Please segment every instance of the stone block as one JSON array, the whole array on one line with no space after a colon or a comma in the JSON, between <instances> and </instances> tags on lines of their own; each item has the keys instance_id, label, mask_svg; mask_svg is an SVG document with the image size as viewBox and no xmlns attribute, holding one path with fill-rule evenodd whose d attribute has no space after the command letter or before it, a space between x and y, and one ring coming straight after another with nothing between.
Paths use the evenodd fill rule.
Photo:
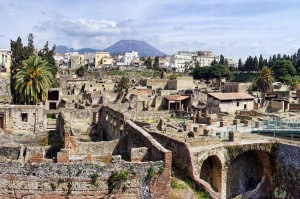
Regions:
<instances>
[{"instance_id":1,"label":"stone block","mask_svg":"<svg viewBox=\"0 0 300 199\"><path fill-rule=\"evenodd\" d=\"M57 162L64 163L69 162L69 159L70 153L68 149L61 149L60 152L57 153Z\"/></svg>"}]
</instances>

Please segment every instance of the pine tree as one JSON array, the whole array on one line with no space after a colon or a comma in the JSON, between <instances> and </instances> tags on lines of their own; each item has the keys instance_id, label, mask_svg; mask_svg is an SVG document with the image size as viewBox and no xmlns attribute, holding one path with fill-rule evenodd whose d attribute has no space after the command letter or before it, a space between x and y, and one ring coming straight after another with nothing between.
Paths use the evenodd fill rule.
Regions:
<instances>
[{"instance_id":1,"label":"pine tree","mask_svg":"<svg viewBox=\"0 0 300 199\"><path fill-rule=\"evenodd\" d=\"M264 61L262 54L260 54L259 59L259 70L261 70L265 64Z\"/></svg>"},{"instance_id":2,"label":"pine tree","mask_svg":"<svg viewBox=\"0 0 300 199\"><path fill-rule=\"evenodd\" d=\"M56 66L55 61L53 56L55 55L55 50L56 46L54 45L50 51L49 46L49 45L48 41L47 41L43 49L38 52L38 56L42 57L43 60L46 60L51 68L53 76L56 76L58 70Z\"/></svg>"},{"instance_id":3,"label":"pine tree","mask_svg":"<svg viewBox=\"0 0 300 199\"><path fill-rule=\"evenodd\" d=\"M35 49L33 44L33 40L34 38L32 33L30 33L28 37L28 45L25 47L24 48L25 53L27 58L29 58L29 57L34 55L34 51Z\"/></svg>"},{"instance_id":4,"label":"pine tree","mask_svg":"<svg viewBox=\"0 0 300 199\"><path fill-rule=\"evenodd\" d=\"M259 63L257 57L255 56L253 60L253 67L254 71L259 71Z\"/></svg>"},{"instance_id":5,"label":"pine tree","mask_svg":"<svg viewBox=\"0 0 300 199\"><path fill-rule=\"evenodd\" d=\"M241 59L242 58L239 58L238 65L238 69L239 71L243 71L244 69L243 63Z\"/></svg>"},{"instance_id":6,"label":"pine tree","mask_svg":"<svg viewBox=\"0 0 300 199\"><path fill-rule=\"evenodd\" d=\"M225 59L223 55L221 53L220 58L219 64L225 65L226 63L225 64Z\"/></svg>"}]
</instances>

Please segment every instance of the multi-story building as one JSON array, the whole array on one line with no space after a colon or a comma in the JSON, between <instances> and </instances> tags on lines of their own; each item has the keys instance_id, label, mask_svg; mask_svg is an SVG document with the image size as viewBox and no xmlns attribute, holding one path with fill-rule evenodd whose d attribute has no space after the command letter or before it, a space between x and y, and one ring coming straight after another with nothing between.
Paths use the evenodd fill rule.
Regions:
<instances>
[{"instance_id":1,"label":"multi-story building","mask_svg":"<svg viewBox=\"0 0 300 199\"><path fill-rule=\"evenodd\" d=\"M139 64L139 57L138 52L134 51L129 51L131 52L127 52L119 55L118 57L118 61L117 65L125 65L127 66L131 65L135 65Z\"/></svg>"},{"instance_id":2,"label":"multi-story building","mask_svg":"<svg viewBox=\"0 0 300 199\"><path fill-rule=\"evenodd\" d=\"M100 68L104 65L112 65L113 61L113 57L112 59L109 52L96 52L95 55L95 68Z\"/></svg>"},{"instance_id":3,"label":"multi-story building","mask_svg":"<svg viewBox=\"0 0 300 199\"><path fill-rule=\"evenodd\" d=\"M172 55L170 58L170 64L172 68L175 68L176 72L184 72L188 66L192 63L192 57L197 55L195 54L197 53L185 51L181 51L177 53L179 54Z\"/></svg>"},{"instance_id":4,"label":"multi-story building","mask_svg":"<svg viewBox=\"0 0 300 199\"><path fill-rule=\"evenodd\" d=\"M95 53L87 52L83 54L85 55L84 56L85 64L88 64L89 67L94 67L95 65Z\"/></svg>"},{"instance_id":5,"label":"multi-story building","mask_svg":"<svg viewBox=\"0 0 300 199\"><path fill-rule=\"evenodd\" d=\"M10 72L11 64L11 51L7 49L1 49L0 52L0 56L1 72L8 72L8 73Z\"/></svg>"},{"instance_id":6,"label":"multi-story building","mask_svg":"<svg viewBox=\"0 0 300 199\"><path fill-rule=\"evenodd\" d=\"M215 57L211 51L198 51L196 56L193 57L193 66L196 66L198 63L200 67L207 66L211 66L211 63L214 61Z\"/></svg>"},{"instance_id":7,"label":"multi-story building","mask_svg":"<svg viewBox=\"0 0 300 199\"><path fill-rule=\"evenodd\" d=\"M170 67L174 68L177 72L184 72L184 71L189 69L189 68L197 66L197 65L201 67L206 66L211 66L212 62L214 61L219 62L220 60L220 56L214 56L212 52L210 51L201 51L193 52L185 51L181 51L177 53L179 54L172 55L170 59ZM228 66L234 66L234 62L232 58L228 57L225 57L228 63Z\"/></svg>"}]
</instances>

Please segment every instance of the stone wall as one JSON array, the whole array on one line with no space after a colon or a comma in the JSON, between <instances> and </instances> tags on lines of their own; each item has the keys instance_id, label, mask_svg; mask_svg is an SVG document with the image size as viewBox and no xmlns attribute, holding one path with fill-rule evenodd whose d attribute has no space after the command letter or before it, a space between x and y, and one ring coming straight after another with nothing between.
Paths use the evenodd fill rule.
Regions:
<instances>
[{"instance_id":1,"label":"stone wall","mask_svg":"<svg viewBox=\"0 0 300 199\"><path fill-rule=\"evenodd\" d=\"M20 152L21 147L19 146L14 146L16 147L10 146L1 146L0 149L0 158L1 160L5 159L14 160L18 160Z\"/></svg>"},{"instance_id":2,"label":"stone wall","mask_svg":"<svg viewBox=\"0 0 300 199\"><path fill-rule=\"evenodd\" d=\"M142 79L141 82L140 82L142 86L151 87L153 86L158 87L162 87L160 88L165 89L168 82L168 80L166 79Z\"/></svg>"},{"instance_id":3,"label":"stone wall","mask_svg":"<svg viewBox=\"0 0 300 199\"><path fill-rule=\"evenodd\" d=\"M119 141L120 140L112 140L114 141L109 141L91 142L83 142L77 141L77 147L75 152L72 153L76 154L86 154L89 152L96 155L101 156L105 156L112 155L116 148Z\"/></svg>"},{"instance_id":4,"label":"stone wall","mask_svg":"<svg viewBox=\"0 0 300 199\"><path fill-rule=\"evenodd\" d=\"M88 163L72 163L68 164L55 163L28 164L30 163L21 164L15 161L8 162L4 161L0 161L0 197L5 198L87 198L91 196L101 196L101 198L158 198L155 192L159 183L158 179L163 175L161 171L164 165L163 161L147 163L129 163L116 158L112 165L103 165L99 163L90 164ZM121 181L112 178L114 172L117 174L121 172L128 173L128 177ZM148 170L152 166L154 174L150 179ZM160 198L168 198L166 197L160 196Z\"/></svg>"},{"instance_id":5,"label":"stone wall","mask_svg":"<svg viewBox=\"0 0 300 199\"><path fill-rule=\"evenodd\" d=\"M276 101L272 100L269 104L268 108L269 108L270 111L275 112L283 112L284 110L284 102L280 101Z\"/></svg>"},{"instance_id":6,"label":"stone wall","mask_svg":"<svg viewBox=\"0 0 300 199\"><path fill-rule=\"evenodd\" d=\"M99 124L103 131L103 135L105 140L110 140L117 139L121 137L124 129L125 122L124 115L118 111L111 108L107 106L102 106L102 107L99 114Z\"/></svg>"},{"instance_id":7,"label":"stone wall","mask_svg":"<svg viewBox=\"0 0 300 199\"><path fill-rule=\"evenodd\" d=\"M3 124L4 130L8 133L41 133L45 132L46 128L46 116L44 110L44 106L42 105L4 105L0 106L0 112L4 117Z\"/></svg>"},{"instance_id":8,"label":"stone wall","mask_svg":"<svg viewBox=\"0 0 300 199\"><path fill-rule=\"evenodd\" d=\"M186 174L191 177L193 175L192 170L191 156L190 153L189 148L189 144L175 139L171 138L168 136L156 131L146 129L149 134L159 142L162 146L171 151L172 151L172 165L181 171L181 172Z\"/></svg>"},{"instance_id":9,"label":"stone wall","mask_svg":"<svg viewBox=\"0 0 300 199\"><path fill-rule=\"evenodd\" d=\"M171 177L172 157L172 152L166 149L158 142L146 131L129 120L126 120L126 128L125 130L127 135L127 153L130 152L132 148L136 148L145 147L148 149L145 155L151 161L155 161L164 160L164 169L160 171L160 174L154 181L150 186L151 198L170 198L170 181ZM132 154L127 154L130 155Z\"/></svg>"},{"instance_id":10,"label":"stone wall","mask_svg":"<svg viewBox=\"0 0 300 199\"><path fill-rule=\"evenodd\" d=\"M289 111L294 112L299 112L300 110L300 104L296 103L290 103L289 106Z\"/></svg>"},{"instance_id":11,"label":"stone wall","mask_svg":"<svg viewBox=\"0 0 300 199\"><path fill-rule=\"evenodd\" d=\"M276 183L276 191L282 194L283 194L284 198L300 198L300 188L299 190L300 184L300 146L291 145L278 143L276 148L278 149L274 152L276 158L276 162L275 162L277 174L274 179Z\"/></svg>"}]
</instances>

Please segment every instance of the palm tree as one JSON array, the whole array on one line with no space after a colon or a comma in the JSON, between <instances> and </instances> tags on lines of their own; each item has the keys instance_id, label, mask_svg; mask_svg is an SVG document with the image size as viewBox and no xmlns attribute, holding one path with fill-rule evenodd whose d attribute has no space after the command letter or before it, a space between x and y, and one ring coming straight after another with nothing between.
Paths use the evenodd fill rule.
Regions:
<instances>
[{"instance_id":1,"label":"palm tree","mask_svg":"<svg viewBox=\"0 0 300 199\"><path fill-rule=\"evenodd\" d=\"M125 89L126 91L130 86L130 82L129 78L125 77L122 77L122 78L118 80L116 85L115 86L114 92L115 90L115 92L119 92Z\"/></svg>"},{"instance_id":2,"label":"palm tree","mask_svg":"<svg viewBox=\"0 0 300 199\"><path fill-rule=\"evenodd\" d=\"M272 88L272 85L274 81L274 78L273 78L271 69L265 66L261 69L260 74L257 80L257 82L258 90L261 91L262 95L261 106L262 108L265 101L265 97L267 92L268 93Z\"/></svg>"},{"instance_id":3,"label":"palm tree","mask_svg":"<svg viewBox=\"0 0 300 199\"><path fill-rule=\"evenodd\" d=\"M42 101L46 101L46 93L47 89L51 88L52 85L55 79L52 73L52 68L49 66L47 61L43 60L37 56L30 56L25 62L22 67L19 68L14 76L15 84L15 88L20 97L20 100L25 103L33 104Z\"/></svg>"}]
</instances>

